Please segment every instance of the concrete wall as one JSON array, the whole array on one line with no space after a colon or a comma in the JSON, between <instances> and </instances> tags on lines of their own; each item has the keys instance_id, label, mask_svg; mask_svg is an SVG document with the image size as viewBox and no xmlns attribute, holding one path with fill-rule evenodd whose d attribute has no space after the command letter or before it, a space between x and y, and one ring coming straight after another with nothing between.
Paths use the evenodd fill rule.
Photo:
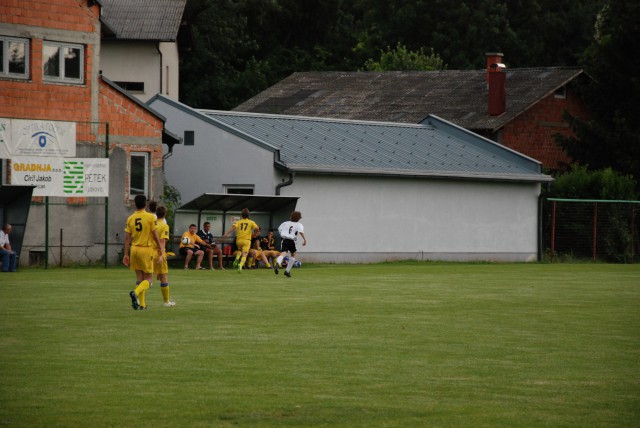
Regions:
<instances>
[{"instance_id":1,"label":"concrete wall","mask_svg":"<svg viewBox=\"0 0 640 428\"><path fill-rule=\"evenodd\" d=\"M437 260L467 260L532 261L537 259L538 209L539 185L490 182L368 177L307 176L297 175L293 185L283 188L282 195L301 195L297 208L301 211L309 245L300 248L300 259L312 262L369 262L404 259Z\"/></svg>"}]
</instances>

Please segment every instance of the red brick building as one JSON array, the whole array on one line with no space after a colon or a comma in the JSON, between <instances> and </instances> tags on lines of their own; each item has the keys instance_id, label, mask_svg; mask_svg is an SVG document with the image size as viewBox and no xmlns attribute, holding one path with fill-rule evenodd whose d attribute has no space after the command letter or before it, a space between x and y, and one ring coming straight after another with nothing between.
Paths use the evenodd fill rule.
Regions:
<instances>
[{"instance_id":1,"label":"red brick building","mask_svg":"<svg viewBox=\"0 0 640 428\"><path fill-rule=\"evenodd\" d=\"M122 91L99 73L100 45L101 35L100 0L3 0L0 4L0 40L3 60L0 69L0 118L76 123L76 158L109 158L109 198L61 197L34 197L26 224L13 228L24 233L21 264L28 263L30 251L40 254L49 246L47 257L50 263L99 263L105 259L116 263L122 249L124 223L131 210L131 202L135 194L142 193L157 199L163 192L162 166L163 162L163 141L172 144L176 142L164 129L164 118ZM11 159L3 159L2 185L11 185ZM52 231L46 236L44 224Z\"/></svg>"},{"instance_id":2,"label":"red brick building","mask_svg":"<svg viewBox=\"0 0 640 428\"><path fill-rule=\"evenodd\" d=\"M555 135L571 136L573 132L563 117L565 111L577 117L587 117L587 114L572 84L567 85L541 99L514 119L504 124L501 130L499 142L508 147L535 159L541 162L543 166L551 170L562 170L572 161L563 149L557 145Z\"/></svg>"}]
</instances>

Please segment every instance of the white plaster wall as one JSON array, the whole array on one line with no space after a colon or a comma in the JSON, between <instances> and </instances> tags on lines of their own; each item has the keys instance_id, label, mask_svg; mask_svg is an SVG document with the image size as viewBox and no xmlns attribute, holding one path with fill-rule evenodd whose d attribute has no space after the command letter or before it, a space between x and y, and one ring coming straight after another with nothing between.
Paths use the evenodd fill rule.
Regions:
<instances>
[{"instance_id":1,"label":"white plaster wall","mask_svg":"<svg viewBox=\"0 0 640 428\"><path fill-rule=\"evenodd\" d=\"M282 195L301 195L297 208L301 210L309 244L301 249L300 258L309 261L336 262L367 262L402 259L531 261L537 259L538 207L539 185L489 182L367 177L346 177L297 175L293 185L283 188Z\"/></svg>"},{"instance_id":2,"label":"white plaster wall","mask_svg":"<svg viewBox=\"0 0 640 428\"><path fill-rule=\"evenodd\" d=\"M161 85L160 77L161 71L161 57L157 47L157 43L150 42L114 41L103 41L101 47L100 69L105 77L112 81L145 82L145 88L144 93L130 93L144 103L160 91Z\"/></svg>"},{"instance_id":3,"label":"white plaster wall","mask_svg":"<svg viewBox=\"0 0 640 428\"><path fill-rule=\"evenodd\" d=\"M179 56L177 43L173 42L159 42L159 48L162 54L162 77L163 81L162 86L162 94L174 100L179 101ZM144 101L146 102L150 97L147 97Z\"/></svg>"},{"instance_id":4,"label":"white plaster wall","mask_svg":"<svg viewBox=\"0 0 640 428\"><path fill-rule=\"evenodd\" d=\"M275 185L279 180L279 175L274 168L274 153L269 151L162 102L153 102L151 107L167 118L166 129L183 138L185 130L192 130L195 134L195 142L194 146L175 145L171 156L165 160L164 165L166 182L174 186L180 191L182 204L188 202L205 193L225 193L225 185L253 185L255 195L274 195Z\"/></svg>"}]
</instances>

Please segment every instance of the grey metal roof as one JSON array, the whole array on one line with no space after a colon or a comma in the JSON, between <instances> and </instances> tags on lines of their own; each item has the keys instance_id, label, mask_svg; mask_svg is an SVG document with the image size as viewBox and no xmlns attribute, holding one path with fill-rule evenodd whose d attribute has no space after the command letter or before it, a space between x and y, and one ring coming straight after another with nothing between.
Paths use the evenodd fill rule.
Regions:
<instances>
[{"instance_id":1,"label":"grey metal roof","mask_svg":"<svg viewBox=\"0 0 640 428\"><path fill-rule=\"evenodd\" d=\"M299 72L293 74L233 109L237 111L337 118L359 120L419 123L430 113L470 130L497 130L541 100L583 73L581 68L544 67L538 68L506 69L506 112L499 116L487 115L488 94L485 70L471 70L364 72Z\"/></svg>"},{"instance_id":2,"label":"grey metal roof","mask_svg":"<svg viewBox=\"0 0 640 428\"><path fill-rule=\"evenodd\" d=\"M409 124L360 121L210 110L198 110L158 94L146 103L152 106L159 102L164 103L218 128L222 129L274 153L275 165L288 171L321 174L349 174L447 178L541 182L553 181L551 177L540 173L540 163L537 161L435 116L428 116L423 124Z\"/></svg>"},{"instance_id":3,"label":"grey metal roof","mask_svg":"<svg viewBox=\"0 0 640 428\"><path fill-rule=\"evenodd\" d=\"M186 0L102 0L102 20L107 26L110 32L114 32L117 39L134 40L175 41L177 36L186 3Z\"/></svg>"},{"instance_id":4,"label":"grey metal roof","mask_svg":"<svg viewBox=\"0 0 640 428\"><path fill-rule=\"evenodd\" d=\"M356 121L206 110L197 111L216 122L225 125L228 131L275 149L279 155L279 161L290 171L317 173L326 173L444 177L449 178L479 178L501 180L534 181L549 181L550 177L540 173L540 164L536 161L434 116L430 116L425 124L406 124Z\"/></svg>"}]
</instances>

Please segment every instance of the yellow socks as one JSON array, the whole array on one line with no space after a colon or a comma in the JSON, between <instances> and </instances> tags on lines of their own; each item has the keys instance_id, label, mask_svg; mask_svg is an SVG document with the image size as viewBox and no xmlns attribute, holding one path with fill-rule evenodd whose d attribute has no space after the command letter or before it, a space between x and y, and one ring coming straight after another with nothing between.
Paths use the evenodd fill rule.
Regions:
<instances>
[{"instance_id":1,"label":"yellow socks","mask_svg":"<svg viewBox=\"0 0 640 428\"><path fill-rule=\"evenodd\" d=\"M161 291L164 303L169 303L170 299L170 294L169 287L168 283L166 284L161 284Z\"/></svg>"},{"instance_id":2,"label":"yellow socks","mask_svg":"<svg viewBox=\"0 0 640 428\"><path fill-rule=\"evenodd\" d=\"M149 281L143 279L137 287L136 286L135 292L138 297L138 301L139 301L141 307L146 307L145 297L146 291L150 286L150 285Z\"/></svg>"}]
</instances>

